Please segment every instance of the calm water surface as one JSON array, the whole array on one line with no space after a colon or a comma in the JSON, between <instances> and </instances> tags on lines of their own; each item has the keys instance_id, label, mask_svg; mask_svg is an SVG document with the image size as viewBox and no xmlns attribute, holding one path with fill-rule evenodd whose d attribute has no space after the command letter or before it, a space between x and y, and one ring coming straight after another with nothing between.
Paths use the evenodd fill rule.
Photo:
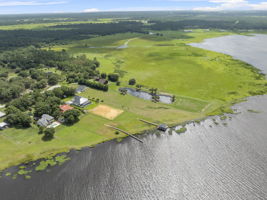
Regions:
<instances>
[{"instance_id":1,"label":"calm water surface","mask_svg":"<svg viewBox=\"0 0 267 200\"><path fill-rule=\"evenodd\" d=\"M7 177L0 179L0 200L110 200L157 200L184 200L267 200L267 96L250 97L247 101L233 107L241 114L230 115L223 121L214 116L219 125L215 125L211 118L199 124L187 124L187 133L181 134L147 134L140 136L144 142L144 145L128 137L120 143L112 141L100 145L93 149L87 148L80 152L74 151L70 152L71 160L62 166L51 168L50 172L33 173L30 180L19 179L13 180ZM243 37L236 36L236 51L239 51L240 43L244 41ZM266 69L266 63L263 62L265 56L260 58L256 63L262 63L262 69ZM258 48L254 46L258 51L266 51L260 44ZM257 110L261 113L248 112L249 109ZM235 39L231 38L229 47L232 51L232 41ZM262 36L256 36L260 41ZM218 46L216 41L213 46Z\"/></svg>"},{"instance_id":2,"label":"calm water surface","mask_svg":"<svg viewBox=\"0 0 267 200\"><path fill-rule=\"evenodd\" d=\"M151 101L152 99L152 95L150 93L143 91L136 91L135 89L129 88L120 88L122 89L126 89L128 94L129 94L136 97ZM172 102L172 96L164 95L158 94L160 95L156 95L159 97L159 102L167 104L171 104Z\"/></svg>"}]
</instances>

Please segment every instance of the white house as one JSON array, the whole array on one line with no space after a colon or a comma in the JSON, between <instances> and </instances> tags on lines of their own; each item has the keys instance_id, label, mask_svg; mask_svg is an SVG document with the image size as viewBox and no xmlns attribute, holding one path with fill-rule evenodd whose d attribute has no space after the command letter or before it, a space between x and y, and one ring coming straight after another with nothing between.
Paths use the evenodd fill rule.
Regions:
<instances>
[{"instance_id":1,"label":"white house","mask_svg":"<svg viewBox=\"0 0 267 200\"><path fill-rule=\"evenodd\" d=\"M92 103L86 98L79 96L75 96L72 103L73 105L81 107L84 107Z\"/></svg>"}]
</instances>

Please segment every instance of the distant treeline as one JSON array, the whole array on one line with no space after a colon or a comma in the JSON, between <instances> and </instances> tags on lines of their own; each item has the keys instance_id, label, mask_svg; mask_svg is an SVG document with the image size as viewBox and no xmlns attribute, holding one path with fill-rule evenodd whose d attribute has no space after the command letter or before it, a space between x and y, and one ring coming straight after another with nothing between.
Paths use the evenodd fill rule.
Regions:
<instances>
[{"instance_id":1,"label":"distant treeline","mask_svg":"<svg viewBox=\"0 0 267 200\"><path fill-rule=\"evenodd\" d=\"M201 29L214 29L237 30L249 30L247 29L263 30L267 30L267 13L262 11L244 12L193 12L185 11L175 12L168 11L164 12L121 12L99 13L62 14L30 15L14 15L2 16L0 19L0 25L14 25L59 22L88 21L96 21L101 22L101 19L112 19L110 23L93 23L71 24L60 25L39 29L25 30L21 29L17 30L0 30L0 51L33 45L36 47L40 47L59 44L66 44L72 41L86 39L93 37L130 32L143 33L147 34L151 30L166 30Z\"/></svg>"},{"instance_id":2,"label":"distant treeline","mask_svg":"<svg viewBox=\"0 0 267 200\"><path fill-rule=\"evenodd\" d=\"M150 27L154 30L171 30L192 29L218 29L235 30L239 30L258 29L263 30L267 29L267 21L264 23L257 23L250 21L241 21L237 20L233 21L217 20L198 20L194 20L171 21L150 21L153 25Z\"/></svg>"},{"instance_id":3,"label":"distant treeline","mask_svg":"<svg viewBox=\"0 0 267 200\"><path fill-rule=\"evenodd\" d=\"M16 30L0 30L0 50L4 50L16 47L25 47L31 45L38 47L46 45L63 44L70 41L77 40L87 39L94 36L98 35L102 36L107 35L119 33L134 32L144 32L142 29L144 24L136 22L119 22L117 23L113 23L91 24L79 24L61 25L53 26L48 29L32 30L22 30L24 29Z\"/></svg>"}]
</instances>

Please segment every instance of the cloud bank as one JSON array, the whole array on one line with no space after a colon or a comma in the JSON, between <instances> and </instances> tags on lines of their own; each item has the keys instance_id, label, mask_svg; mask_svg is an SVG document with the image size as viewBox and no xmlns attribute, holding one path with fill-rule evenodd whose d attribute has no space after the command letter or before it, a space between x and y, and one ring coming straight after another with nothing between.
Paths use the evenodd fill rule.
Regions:
<instances>
[{"instance_id":1,"label":"cloud bank","mask_svg":"<svg viewBox=\"0 0 267 200\"><path fill-rule=\"evenodd\" d=\"M202 7L193 8L193 10L202 11L214 11L231 10L267 10L267 0L266 2L254 3L250 3L249 1L245 0L209 0L210 3L218 4L216 6Z\"/></svg>"},{"instance_id":2,"label":"cloud bank","mask_svg":"<svg viewBox=\"0 0 267 200\"><path fill-rule=\"evenodd\" d=\"M4 7L19 6L36 6L51 5L55 5L68 3L65 1L53 1L45 2L41 1L43 2L33 1L0 1L0 7Z\"/></svg>"}]
</instances>

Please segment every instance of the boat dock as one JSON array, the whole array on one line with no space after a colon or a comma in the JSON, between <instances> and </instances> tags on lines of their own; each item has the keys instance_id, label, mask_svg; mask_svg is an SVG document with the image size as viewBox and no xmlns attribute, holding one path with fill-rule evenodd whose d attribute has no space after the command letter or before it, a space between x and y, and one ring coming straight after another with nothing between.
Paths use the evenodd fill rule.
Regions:
<instances>
[{"instance_id":1,"label":"boat dock","mask_svg":"<svg viewBox=\"0 0 267 200\"><path fill-rule=\"evenodd\" d=\"M123 130L113 126L109 125L104 125L110 128L114 129L123 133L124 133L129 136L142 143L143 143L143 141L131 134Z\"/></svg>"},{"instance_id":2,"label":"boat dock","mask_svg":"<svg viewBox=\"0 0 267 200\"><path fill-rule=\"evenodd\" d=\"M160 125L152 122L151 122L141 119L139 120L141 121L148 124L153 125L157 127Z\"/></svg>"}]
</instances>

